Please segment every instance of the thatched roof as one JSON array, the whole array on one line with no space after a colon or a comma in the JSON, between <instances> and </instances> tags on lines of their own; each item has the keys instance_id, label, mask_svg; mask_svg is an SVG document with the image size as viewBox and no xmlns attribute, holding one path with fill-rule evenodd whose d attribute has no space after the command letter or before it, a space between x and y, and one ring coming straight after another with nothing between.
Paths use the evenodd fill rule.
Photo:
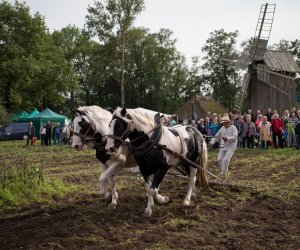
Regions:
<instances>
[{"instance_id":1,"label":"thatched roof","mask_svg":"<svg viewBox=\"0 0 300 250\"><path fill-rule=\"evenodd\" d=\"M178 114L177 115L179 120L189 119L190 121L192 118L192 108L194 104L195 119L199 119L205 117L208 111L210 111L212 115L213 113L222 114L230 112L222 105L214 100L212 97L208 96L204 96L196 95L188 101L174 113Z\"/></svg>"}]
</instances>

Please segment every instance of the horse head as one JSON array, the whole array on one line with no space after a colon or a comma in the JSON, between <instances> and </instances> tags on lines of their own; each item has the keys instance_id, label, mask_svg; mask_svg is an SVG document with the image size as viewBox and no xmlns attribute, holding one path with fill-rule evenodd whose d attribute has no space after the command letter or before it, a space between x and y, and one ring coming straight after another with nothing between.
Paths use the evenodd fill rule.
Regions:
<instances>
[{"instance_id":1,"label":"horse head","mask_svg":"<svg viewBox=\"0 0 300 250\"><path fill-rule=\"evenodd\" d=\"M130 131L130 127L133 121L132 120L125 107L121 108L118 108L114 111L112 119L110 122L109 127L109 131L107 143L105 149L111 152L112 152L119 148L123 142L127 139Z\"/></svg>"},{"instance_id":2,"label":"horse head","mask_svg":"<svg viewBox=\"0 0 300 250\"><path fill-rule=\"evenodd\" d=\"M104 136L108 135L108 130L109 122L112 116L110 112L96 106L90 106L86 107L81 107L72 111L75 115L73 122L73 138L72 147L79 149L85 148L85 143L92 140L98 142L102 142Z\"/></svg>"},{"instance_id":3,"label":"horse head","mask_svg":"<svg viewBox=\"0 0 300 250\"><path fill-rule=\"evenodd\" d=\"M118 108L114 111L112 121L111 119L108 138L106 146L106 150L114 151L128 138L130 139L131 143L136 145L145 141L148 140L152 133L153 128L161 123L161 117L165 114L161 114L155 111L150 110L142 108L128 109L124 108Z\"/></svg>"}]
</instances>

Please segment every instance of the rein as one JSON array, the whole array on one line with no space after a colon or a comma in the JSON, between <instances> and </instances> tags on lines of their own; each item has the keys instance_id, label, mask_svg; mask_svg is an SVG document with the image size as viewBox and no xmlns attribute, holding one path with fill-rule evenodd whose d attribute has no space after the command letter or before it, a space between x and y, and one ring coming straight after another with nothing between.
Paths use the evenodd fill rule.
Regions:
<instances>
[{"instance_id":1,"label":"rein","mask_svg":"<svg viewBox=\"0 0 300 250\"><path fill-rule=\"evenodd\" d=\"M156 144L157 144L160 138L162 132L160 123L155 126L150 131L145 134L134 139L128 142L124 140L125 135L130 133L130 125L131 124L127 123L127 127L122 134L122 135L118 136L111 134L107 134L108 138L116 140L122 143L114 147L118 147L128 145L129 147L136 156L144 156L151 152L156 148ZM132 145L132 143L144 137L153 131L154 131L153 135L146 141L138 145Z\"/></svg>"},{"instance_id":2,"label":"rein","mask_svg":"<svg viewBox=\"0 0 300 250\"><path fill-rule=\"evenodd\" d=\"M87 130L84 134L76 132L73 132L73 135L75 135L81 138L83 143L86 141L86 136L87 138L88 134L90 131L92 127L90 123L89 126Z\"/></svg>"},{"instance_id":3,"label":"rein","mask_svg":"<svg viewBox=\"0 0 300 250\"><path fill-rule=\"evenodd\" d=\"M83 145L86 142L90 142L94 141L98 139L96 136L96 138L94 137L90 139L87 139L87 137L89 133L92 128L92 126L90 123L89 126L85 133L84 134L76 132L73 132L73 135L75 135L81 138ZM96 142L94 142L93 149L96 149L96 151L105 151L106 141L102 141L98 143ZM109 136L107 135L103 135L102 137Z\"/></svg>"},{"instance_id":4,"label":"rein","mask_svg":"<svg viewBox=\"0 0 300 250\"><path fill-rule=\"evenodd\" d=\"M129 123L127 123L127 127L122 134L123 135L118 136L110 134L106 135L108 136L108 138L120 141L121 143L124 142L124 138L123 137L127 134L125 133L129 133L130 127Z\"/></svg>"}]
</instances>

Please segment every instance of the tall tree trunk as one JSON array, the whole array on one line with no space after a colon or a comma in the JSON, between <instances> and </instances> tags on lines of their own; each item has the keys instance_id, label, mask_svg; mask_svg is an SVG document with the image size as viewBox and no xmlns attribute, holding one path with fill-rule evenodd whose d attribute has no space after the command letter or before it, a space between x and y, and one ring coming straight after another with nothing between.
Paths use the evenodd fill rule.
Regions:
<instances>
[{"instance_id":1,"label":"tall tree trunk","mask_svg":"<svg viewBox=\"0 0 300 250\"><path fill-rule=\"evenodd\" d=\"M10 88L11 84L9 83L8 83L4 90L4 94L5 96L4 100L5 102L5 106L6 110L9 110L10 112L11 105L9 96L10 92Z\"/></svg>"},{"instance_id":2,"label":"tall tree trunk","mask_svg":"<svg viewBox=\"0 0 300 250\"><path fill-rule=\"evenodd\" d=\"M125 82L124 84L125 80L124 78L125 62L125 35L123 32L122 36L121 49L121 106L124 106L125 102L125 97L124 97L125 95L124 88Z\"/></svg>"},{"instance_id":3,"label":"tall tree trunk","mask_svg":"<svg viewBox=\"0 0 300 250\"><path fill-rule=\"evenodd\" d=\"M75 100L74 95L74 91L71 91L70 94L70 105L72 108L75 107Z\"/></svg>"}]
</instances>

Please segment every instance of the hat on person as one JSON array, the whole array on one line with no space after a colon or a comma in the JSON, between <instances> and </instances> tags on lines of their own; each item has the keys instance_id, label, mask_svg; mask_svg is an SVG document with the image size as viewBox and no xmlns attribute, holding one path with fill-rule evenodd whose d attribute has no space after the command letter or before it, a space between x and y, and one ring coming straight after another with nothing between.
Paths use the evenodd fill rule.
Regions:
<instances>
[{"instance_id":1,"label":"hat on person","mask_svg":"<svg viewBox=\"0 0 300 250\"><path fill-rule=\"evenodd\" d=\"M224 116L221 118L221 122L219 123L223 124L221 123L231 122L231 121L228 116Z\"/></svg>"}]
</instances>

